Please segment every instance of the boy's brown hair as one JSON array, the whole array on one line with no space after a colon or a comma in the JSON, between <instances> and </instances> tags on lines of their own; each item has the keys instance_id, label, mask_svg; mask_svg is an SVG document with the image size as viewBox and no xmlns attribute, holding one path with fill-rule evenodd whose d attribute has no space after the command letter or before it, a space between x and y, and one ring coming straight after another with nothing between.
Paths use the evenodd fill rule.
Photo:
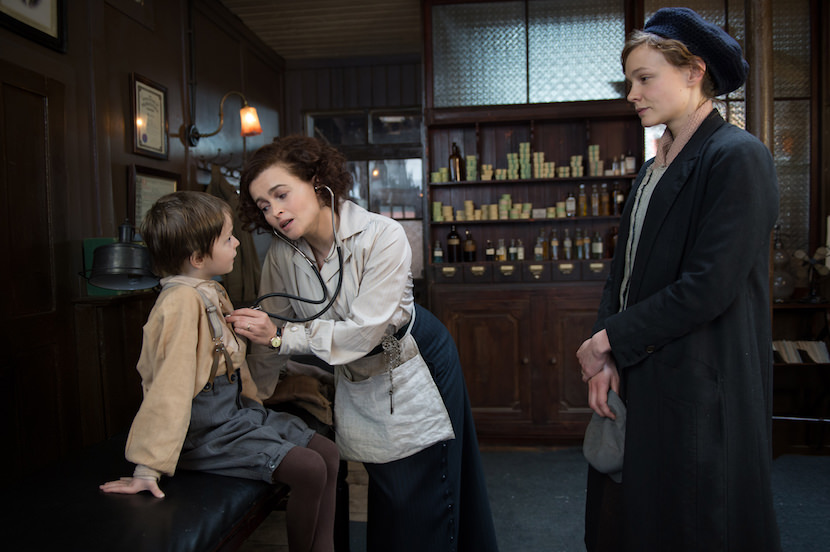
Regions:
<instances>
[{"instance_id":1,"label":"boy's brown hair","mask_svg":"<svg viewBox=\"0 0 830 552\"><path fill-rule=\"evenodd\" d=\"M210 257L214 242L219 238L225 223L225 215L233 215L230 206L223 200L204 192L186 191L178 191L166 195L157 200L146 214L140 228L140 233L150 252L154 270L160 277L180 274L184 265L193 254Z\"/></svg>"}]
</instances>

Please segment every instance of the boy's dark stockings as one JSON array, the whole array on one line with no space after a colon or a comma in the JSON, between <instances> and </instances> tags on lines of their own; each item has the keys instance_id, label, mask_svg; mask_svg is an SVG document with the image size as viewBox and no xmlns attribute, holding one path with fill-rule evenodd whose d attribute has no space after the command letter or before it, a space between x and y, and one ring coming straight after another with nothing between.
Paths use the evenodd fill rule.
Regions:
<instances>
[{"instance_id":1,"label":"boy's dark stockings","mask_svg":"<svg viewBox=\"0 0 830 552\"><path fill-rule=\"evenodd\" d=\"M332 441L319 435L314 435L306 448L298 446L291 449L274 472L273 479L288 485L291 489L286 509L286 521L289 550L293 552L333 552L333 542L336 486L339 463L339 457L336 446Z\"/></svg>"}]
</instances>

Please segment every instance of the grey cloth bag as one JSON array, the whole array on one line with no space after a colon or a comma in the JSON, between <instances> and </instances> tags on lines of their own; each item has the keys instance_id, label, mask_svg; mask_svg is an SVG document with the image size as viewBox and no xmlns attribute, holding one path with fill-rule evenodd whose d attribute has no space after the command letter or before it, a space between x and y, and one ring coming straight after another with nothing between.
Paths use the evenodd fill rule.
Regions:
<instances>
[{"instance_id":1,"label":"grey cloth bag","mask_svg":"<svg viewBox=\"0 0 830 552\"><path fill-rule=\"evenodd\" d=\"M616 415L616 420L604 417L594 412L585 433L583 445L583 454L590 465L600 472L608 475L617 483L621 484L624 452L626 413L626 408L621 398L613 390L609 388L608 399L609 408Z\"/></svg>"}]
</instances>

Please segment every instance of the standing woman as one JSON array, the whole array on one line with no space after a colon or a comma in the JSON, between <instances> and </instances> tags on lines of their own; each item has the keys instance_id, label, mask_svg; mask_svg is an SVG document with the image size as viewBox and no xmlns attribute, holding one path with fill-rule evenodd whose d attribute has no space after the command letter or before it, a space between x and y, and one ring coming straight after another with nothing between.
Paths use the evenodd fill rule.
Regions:
<instances>
[{"instance_id":1,"label":"standing woman","mask_svg":"<svg viewBox=\"0 0 830 552\"><path fill-rule=\"evenodd\" d=\"M321 298L321 288L313 267L288 242L300 248L317 266L330 295L337 295L330 310L315 320L275 325L265 312L240 308L229 319L241 335L256 343L248 360L253 375L266 394L274 390L281 369L289 355L313 355L356 381L387 372L386 354L378 354L381 343L400 340L402 362L420 350L443 401L456 438L437 442L410 456L385 463L365 463L369 478L367 544L370 552L496 551L497 547L470 406L457 351L449 332L431 313L414 303L411 270L411 248L399 222L370 212L345 199L353 186L343 155L318 139L289 135L259 149L248 162L242 176L240 209L243 222L274 234L262 271L260 294L283 292L306 298ZM267 311L289 318L308 318L324 307L281 297L268 305ZM337 246L342 245L342 269L338 259ZM396 392L391 400L403 400ZM343 276L338 295L338 279Z\"/></svg>"},{"instance_id":2,"label":"standing woman","mask_svg":"<svg viewBox=\"0 0 830 552\"><path fill-rule=\"evenodd\" d=\"M725 122L713 107L712 98L738 89L749 71L738 44L728 34L687 8L663 8L628 39L621 56L631 102L645 127L666 124L655 158L642 167L622 216L619 241L593 332L577 351L592 410L605 417L614 417L607 404L609 387L618 392L626 404L625 449L621 483L589 467L585 540L588 550L779 551L780 545L771 492L771 325L769 311L769 237L778 213L777 179L770 151L752 135Z\"/></svg>"}]
</instances>

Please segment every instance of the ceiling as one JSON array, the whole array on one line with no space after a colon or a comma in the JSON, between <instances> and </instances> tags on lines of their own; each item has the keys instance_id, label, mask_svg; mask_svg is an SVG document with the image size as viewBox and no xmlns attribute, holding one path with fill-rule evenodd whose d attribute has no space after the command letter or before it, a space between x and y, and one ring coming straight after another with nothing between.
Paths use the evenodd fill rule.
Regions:
<instances>
[{"instance_id":1,"label":"ceiling","mask_svg":"<svg viewBox=\"0 0 830 552\"><path fill-rule=\"evenodd\" d=\"M318 59L328 59L419 54L422 48L421 0L306 0L299 2L292 0L220 0L232 12L266 44L287 61Z\"/></svg>"}]
</instances>

